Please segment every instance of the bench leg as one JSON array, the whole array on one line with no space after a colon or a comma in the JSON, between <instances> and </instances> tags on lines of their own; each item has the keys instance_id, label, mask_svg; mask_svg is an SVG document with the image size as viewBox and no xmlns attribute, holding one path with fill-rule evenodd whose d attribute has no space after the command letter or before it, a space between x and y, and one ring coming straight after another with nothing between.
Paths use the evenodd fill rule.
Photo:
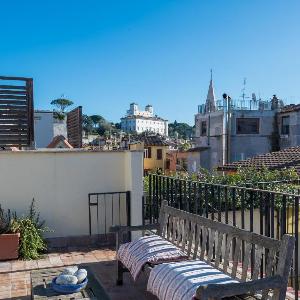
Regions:
<instances>
[{"instance_id":1,"label":"bench leg","mask_svg":"<svg viewBox=\"0 0 300 300\"><path fill-rule=\"evenodd\" d=\"M119 285L123 285L123 265L119 260L117 263L117 279L116 284Z\"/></svg>"}]
</instances>

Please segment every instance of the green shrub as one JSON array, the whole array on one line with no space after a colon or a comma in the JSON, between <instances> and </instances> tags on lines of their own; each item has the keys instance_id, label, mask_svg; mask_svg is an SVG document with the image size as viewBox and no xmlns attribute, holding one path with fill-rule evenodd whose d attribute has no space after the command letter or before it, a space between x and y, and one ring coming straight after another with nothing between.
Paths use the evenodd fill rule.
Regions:
<instances>
[{"instance_id":1,"label":"green shrub","mask_svg":"<svg viewBox=\"0 0 300 300\"><path fill-rule=\"evenodd\" d=\"M38 228L34 222L28 217L23 218L18 218L13 220L11 225L12 231L16 233L20 233L19 256L23 259L36 259L40 257L40 253L47 249L46 244L41 234L46 230Z\"/></svg>"},{"instance_id":2,"label":"green shrub","mask_svg":"<svg viewBox=\"0 0 300 300\"><path fill-rule=\"evenodd\" d=\"M35 259L39 258L41 253L47 249L47 245L43 235L44 232L49 232L50 230L44 226L45 222L40 220L40 213L36 211L35 200L33 199L30 206L29 211L27 216L20 217L20 218L16 216L12 219L10 228L12 232L16 233L20 233L20 237L19 254L20 258L25 259Z\"/></svg>"}]
</instances>

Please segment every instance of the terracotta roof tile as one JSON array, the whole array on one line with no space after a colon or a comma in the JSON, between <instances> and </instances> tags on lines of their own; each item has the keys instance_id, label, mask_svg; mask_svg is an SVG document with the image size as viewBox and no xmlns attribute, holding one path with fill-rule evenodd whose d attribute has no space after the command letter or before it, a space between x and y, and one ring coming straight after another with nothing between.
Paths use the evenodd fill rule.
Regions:
<instances>
[{"instance_id":1,"label":"terracotta roof tile","mask_svg":"<svg viewBox=\"0 0 300 300\"><path fill-rule=\"evenodd\" d=\"M288 148L278 151L264 154L260 155L244 160L234 162L226 164L222 166L218 167L218 170L235 170L239 167L253 167L260 168L265 167L271 169L295 168L300 175L300 146L292 147Z\"/></svg>"},{"instance_id":2,"label":"terracotta roof tile","mask_svg":"<svg viewBox=\"0 0 300 300\"><path fill-rule=\"evenodd\" d=\"M288 112L299 111L300 109L300 104L289 104L291 105L287 105L281 108L280 113L284 113Z\"/></svg>"},{"instance_id":3,"label":"terracotta roof tile","mask_svg":"<svg viewBox=\"0 0 300 300\"><path fill-rule=\"evenodd\" d=\"M142 136L138 137L138 140L144 142L145 146L169 146L168 142L162 137L158 135L148 135L150 136L144 135L146 136Z\"/></svg>"}]
</instances>

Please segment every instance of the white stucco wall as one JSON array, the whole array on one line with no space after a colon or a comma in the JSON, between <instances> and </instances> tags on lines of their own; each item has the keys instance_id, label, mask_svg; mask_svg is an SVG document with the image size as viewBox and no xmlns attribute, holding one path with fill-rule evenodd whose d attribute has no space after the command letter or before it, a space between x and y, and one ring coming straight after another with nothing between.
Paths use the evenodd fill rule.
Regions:
<instances>
[{"instance_id":1,"label":"white stucco wall","mask_svg":"<svg viewBox=\"0 0 300 300\"><path fill-rule=\"evenodd\" d=\"M47 236L55 237L85 235L89 233L88 198L88 193L127 191L131 191L131 208L132 224L142 224L142 187L143 153L126 151L110 152L96 152L56 150L52 151L0 152L0 202L3 207L16 210L19 215L27 211L32 199L35 198L42 218L46 220L46 224L55 231Z\"/></svg>"}]
</instances>

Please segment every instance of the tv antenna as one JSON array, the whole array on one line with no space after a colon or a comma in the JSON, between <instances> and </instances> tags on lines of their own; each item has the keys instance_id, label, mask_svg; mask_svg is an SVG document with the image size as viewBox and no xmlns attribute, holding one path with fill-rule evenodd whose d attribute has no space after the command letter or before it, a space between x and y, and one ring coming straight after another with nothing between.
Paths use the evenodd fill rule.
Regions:
<instances>
[{"instance_id":1,"label":"tv antenna","mask_svg":"<svg viewBox=\"0 0 300 300\"><path fill-rule=\"evenodd\" d=\"M248 79L244 78L243 83L243 87L241 91L242 93L241 98L242 96L243 101L248 98L250 97L247 97L245 93L246 91L246 80Z\"/></svg>"},{"instance_id":2,"label":"tv antenna","mask_svg":"<svg viewBox=\"0 0 300 300\"><path fill-rule=\"evenodd\" d=\"M242 95L240 97L242 98L241 105L241 106L245 105L245 99L249 99L251 97L246 96L246 80L248 79L244 78L243 81L243 86L242 91L241 89Z\"/></svg>"}]
</instances>

